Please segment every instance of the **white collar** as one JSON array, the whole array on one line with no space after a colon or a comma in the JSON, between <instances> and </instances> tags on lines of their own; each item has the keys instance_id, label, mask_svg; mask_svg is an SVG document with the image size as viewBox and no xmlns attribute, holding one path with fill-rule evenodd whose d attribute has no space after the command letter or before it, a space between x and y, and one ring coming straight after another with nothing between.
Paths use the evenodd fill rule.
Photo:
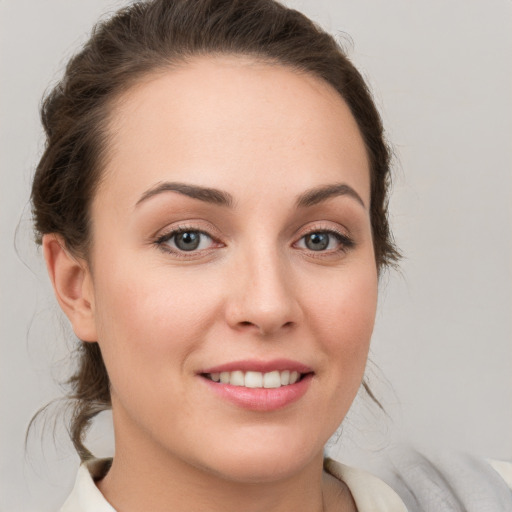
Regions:
<instances>
[{"instance_id":1,"label":"white collar","mask_svg":"<svg viewBox=\"0 0 512 512\"><path fill-rule=\"evenodd\" d=\"M396 492L387 484L377 477L361 469L347 466L327 457L324 461L324 469L333 476L342 481L347 485L352 495L357 507L358 512L407 512L405 505Z\"/></svg>"},{"instance_id":2,"label":"white collar","mask_svg":"<svg viewBox=\"0 0 512 512\"><path fill-rule=\"evenodd\" d=\"M111 459L91 459L81 465L78 471L74 486L68 498L60 510L60 512L116 512L114 508L109 504L96 485L94 480L103 477L106 473L111 464Z\"/></svg>"}]
</instances>

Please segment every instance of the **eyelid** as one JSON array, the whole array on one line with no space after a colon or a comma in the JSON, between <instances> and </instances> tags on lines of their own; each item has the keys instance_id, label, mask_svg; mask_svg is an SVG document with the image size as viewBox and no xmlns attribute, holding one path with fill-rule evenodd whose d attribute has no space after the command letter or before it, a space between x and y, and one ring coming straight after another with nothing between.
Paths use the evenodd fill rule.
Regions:
<instances>
[{"instance_id":1,"label":"eyelid","mask_svg":"<svg viewBox=\"0 0 512 512\"><path fill-rule=\"evenodd\" d=\"M221 235L217 228L209 222L202 219L190 219L173 222L155 232L150 238L153 242L164 238L167 236L185 231L194 231L203 233L215 240L218 241Z\"/></svg>"},{"instance_id":2,"label":"eyelid","mask_svg":"<svg viewBox=\"0 0 512 512\"><path fill-rule=\"evenodd\" d=\"M309 234L317 232L328 232L335 233L339 235L343 238L351 239L351 236L347 228L345 228L336 223L329 221L317 221L315 222L306 224L300 227L297 231L297 240Z\"/></svg>"}]
</instances>

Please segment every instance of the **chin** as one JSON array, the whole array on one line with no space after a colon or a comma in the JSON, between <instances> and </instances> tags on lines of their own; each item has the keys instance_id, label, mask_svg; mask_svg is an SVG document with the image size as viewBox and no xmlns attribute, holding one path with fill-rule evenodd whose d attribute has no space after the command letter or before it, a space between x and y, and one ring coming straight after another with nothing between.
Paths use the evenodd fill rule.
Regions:
<instances>
[{"instance_id":1,"label":"chin","mask_svg":"<svg viewBox=\"0 0 512 512\"><path fill-rule=\"evenodd\" d=\"M222 479L239 483L254 484L275 482L285 480L295 475L304 469L309 461L304 461L294 457L291 459L279 459L275 457L269 460L260 457L240 458L239 456L238 460L227 461L220 467L213 468L213 472Z\"/></svg>"},{"instance_id":2,"label":"chin","mask_svg":"<svg viewBox=\"0 0 512 512\"><path fill-rule=\"evenodd\" d=\"M206 466L212 472L224 479L244 483L261 483L284 480L302 471L317 458L320 462L323 457L323 442L316 447L302 439L292 440L290 434L287 439L279 438L263 439L259 442L233 443L220 449L216 457L212 450ZM212 454L216 460L211 459Z\"/></svg>"}]
</instances>

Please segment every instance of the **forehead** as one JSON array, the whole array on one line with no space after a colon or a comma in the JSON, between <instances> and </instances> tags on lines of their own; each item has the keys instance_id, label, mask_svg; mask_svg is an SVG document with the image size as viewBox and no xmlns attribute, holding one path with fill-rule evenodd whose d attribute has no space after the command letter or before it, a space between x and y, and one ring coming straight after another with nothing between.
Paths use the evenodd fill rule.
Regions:
<instances>
[{"instance_id":1,"label":"forehead","mask_svg":"<svg viewBox=\"0 0 512 512\"><path fill-rule=\"evenodd\" d=\"M370 192L367 154L355 120L340 95L327 83L313 76L283 66L236 56L201 57L172 70L165 70L147 77L122 95L113 106L109 124L110 138L109 157L103 181L98 193L116 194L122 200L136 202L141 193L156 183L167 180L187 182L229 190L234 194L252 189L257 190L264 182L269 192L285 189L291 193L322 184L342 181L355 188L368 205Z\"/></svg>"}]
</instances>

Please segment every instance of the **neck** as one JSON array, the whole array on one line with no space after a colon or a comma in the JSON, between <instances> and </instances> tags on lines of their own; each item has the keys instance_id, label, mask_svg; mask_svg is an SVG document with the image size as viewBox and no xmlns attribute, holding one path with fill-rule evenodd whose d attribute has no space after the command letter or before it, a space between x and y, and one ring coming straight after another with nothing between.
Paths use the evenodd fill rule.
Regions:
<instances>
[{"instance_id":1,"label":"neck","mask_svg":"<svg viewBox=\"0 0 512 512\"><path fill-rule=\"evenodd\" d=\"M323 494L322 461L315 461L314 466L293 476L270 482L244 482L234 481L168 457L164 462L163 457L149 458L116 450L117 455L108 474L97 486L116 510L131 512L146 510L157 512L168 512L172 511L189 512L204 510L211 512L238 512L242 510L249 512L264 510L268 512L295 511L323 511Z\"/></svg>"},{"instance_id":2,"label":"neck","mask_svg":"<svg viewBox=\"0 0 512 512\"><path fill-rule=\"evenodd\" d=\"M124 512L136 512L147 510L154 512L196 512L203 509L212 512L259 512L263 510L267 512L315 512L355 510L350 493L342 483L323 472L323 453L318 454L300 469L283 475L272 476L271 472L264 478L260 477L252 480L238 480L181 459L170 453L149 438L135 439L127 431L116 429L116 455L109 473L98 484L99 489L116 510Z\"/></svg>"}]
</instances>

